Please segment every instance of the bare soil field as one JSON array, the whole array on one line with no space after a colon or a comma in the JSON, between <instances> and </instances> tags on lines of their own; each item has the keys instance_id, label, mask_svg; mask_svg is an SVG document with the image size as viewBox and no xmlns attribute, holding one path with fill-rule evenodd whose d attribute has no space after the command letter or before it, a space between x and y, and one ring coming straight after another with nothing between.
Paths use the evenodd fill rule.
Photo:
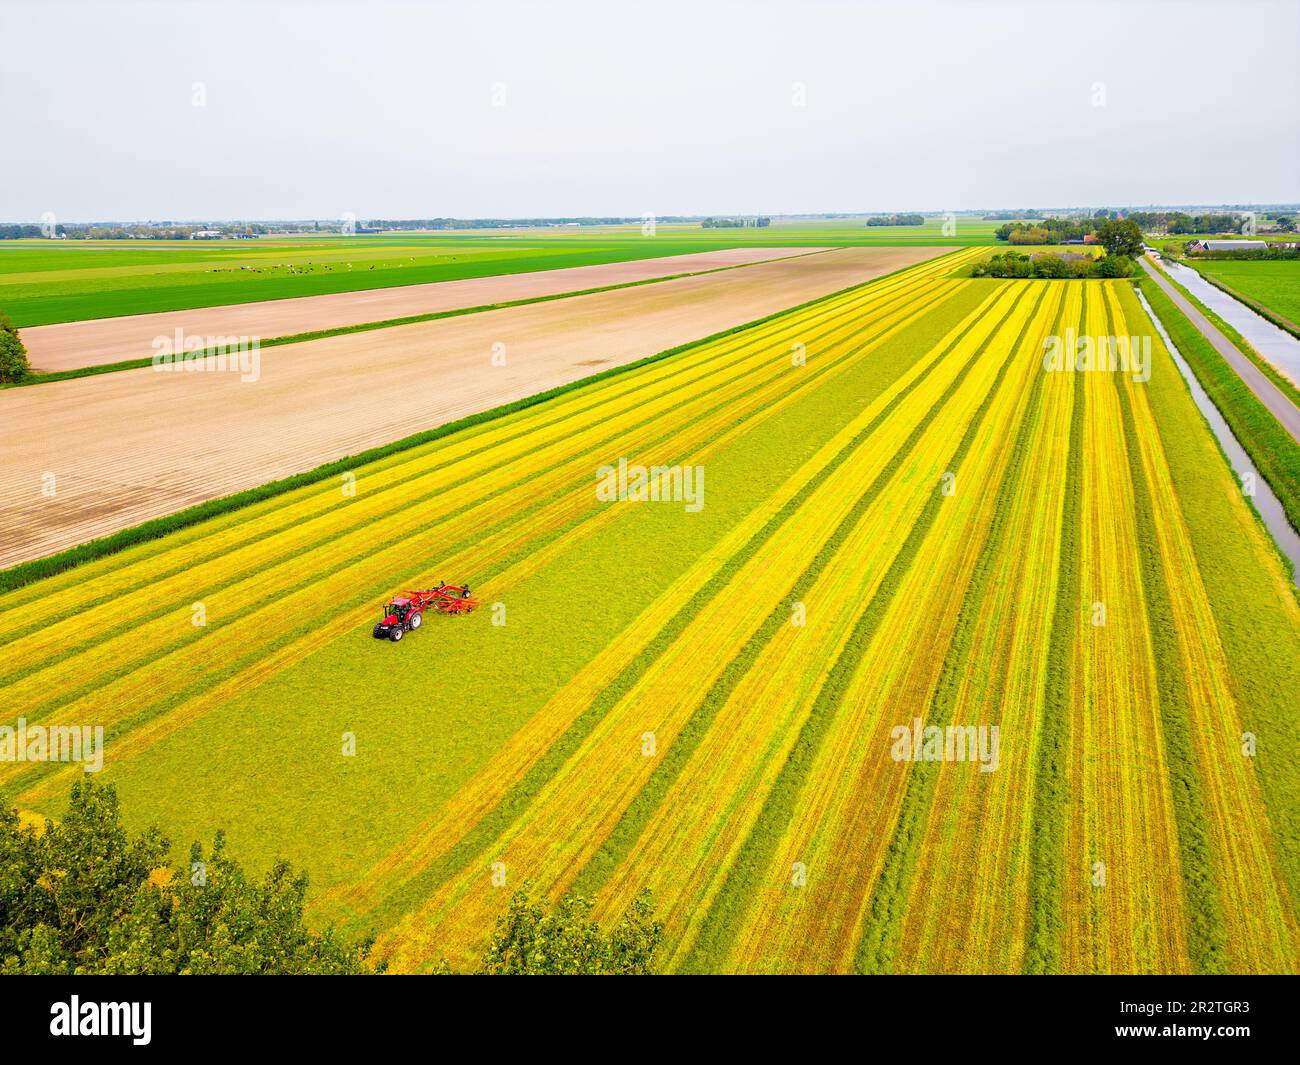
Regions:
<instances>
[{"instance_id":1,"label":"bare soil field","mask_svg":"<svg viewBox=\"0 0 1300 1065\"><path fill-rule=\"evenodd\" d=\"M846 248L633 288L323 339L261 351L256 381L234 371L187 372L150 367L0 392L0 568L33 559L195 504L255 486L627 363L952 251L948 248ZM505 365L493 365L494 350L505 355Z\"/></svg>"},{"instance_id":2,"label":"bare soil field","mask_svg":"<svg viewBox=\"0 0 1300 1065\"><path fill-rule=\"evenodd\" d=\"M601 265L532 272L205 308L89 320L28 328L21 331L33 368L40 372L54 372L108 364L152 356L155 337L172 338L178 328L187 336L245 336L266 339L480 306L517 301L791 257L822 249L753 247L723 250Z\"/></svg>"}]
</instances>

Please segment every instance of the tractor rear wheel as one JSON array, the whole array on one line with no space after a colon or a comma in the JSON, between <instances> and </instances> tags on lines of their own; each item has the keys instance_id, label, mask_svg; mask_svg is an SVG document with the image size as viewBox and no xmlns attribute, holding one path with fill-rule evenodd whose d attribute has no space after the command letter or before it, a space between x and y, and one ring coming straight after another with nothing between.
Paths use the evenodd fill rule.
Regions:
<instances>
[{"instance_id":1,"label":"tractor rear wheel","mask_svg":"<svg viewBox=\"0 0 1300 1065\"><path fill-rule=\"evenodd\" d=\"M403 638L404 632L400 625L396 625L391 628L389 634L390 641L397 642Z\"/></svg>"},{"instance_id":2,"label":"tractor rear wheel","mask_svg":"<svg viewBox=\"0 0 1300 1065\"><path fill-rule=\"evenodd\" d=\"M413 612L409 619L409 628L413 631L419 628L422 623L422 614L419 612Z\"/></svg>"}]
</instances>

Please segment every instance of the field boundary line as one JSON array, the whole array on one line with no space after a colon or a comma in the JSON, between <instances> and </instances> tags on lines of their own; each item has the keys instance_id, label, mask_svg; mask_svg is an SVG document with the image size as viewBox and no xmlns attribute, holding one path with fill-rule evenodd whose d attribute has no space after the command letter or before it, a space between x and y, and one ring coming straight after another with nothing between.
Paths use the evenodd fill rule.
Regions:
<instances>
[{"instance_id":1,"label":"field boundary line","mask_svg":"<svg viewBox=\"0 0 1300 1065\"><path fill-rule=\"evenodd\" d=\"M421 323L632 288L691 277L700 277L721 272L822 254L839 248L818 248L791 255L663 276L519 299L398 317L260 339L259 348L276 347L352 334ZM0 390L37 385L152 366L152 355L116 362L49 372L32 372L19 381L0 383ZM196 359L219 355L221 350L209 348L186 355ZM218 304L203 308L192 308L187 310L208 310L231 306L246 306L250 304ZM84 319L68 323L49 323L50 325L71 324L96 319ZM644 260L619 260L610 265ZM348 290L373 293L382 290ZM513 273L486 277L509 277ZM288 299L313 297L284 297ZM391 286L401 288L415 286Z\"/></svg>"},{"instance_id":2,"label":"field boundary line","mask_svg":"<svg viewBox=\"0 0 1300 1065\"><path fill-rule=\"evenodd\" d=\"M745 337L734 343L712 345L718 349L705 354L703 358L683 362L670 372L648 375L632 387L615 391L609 382L592 383L587 401L575 393L575 403L565 402L558 411L542 416L540 421L530 419L518 421L508 435L493 439L494 430L489 423L476 427L481 430L478 438L487 441L458 455L449 455L447 450L435 448L438 440L413 445L409 450L431 449L424 455L402 457L402 452L366 464L385 463L378 472L393 476L382 486L385 491L481 456L494 449L514 444L541 430L551 429L600 409L608 403L611 396L619 403L648 389L658 389L684 374L696 373L704 378L720 371L710 367L752 344L755 337ZM823 324L845 320L862 307L847 296L843 303L826 313L819 311L814 321ZM906 285L900 289L897 284L884 286L879 292L867 297L864 302L874 306L895 304L910 288ZM312 496L298 501L288 501L282 506L273 506L246 520L260 521L269 514L311 503ZM409 473L409 466L439 455L436 465ZM795 324L786 324L771 330L774 336L797 328ZM234 534L243 521L236 521L221 531ZM246 545L248 536L227 546L233 549ZM936 286L932 279L917 281L919 287ZM303 515L296 515L286 520L285 525L295 524ZM0 614L13 607L0 603ZM763 327L758 336L767 335L768 329ZM477 438L467 435L466 441Z\"/></svg>"},{"instance_id":3,"label":"field boundary line","mask_svg":"<svg viewBox=\"0 0 1300 1065\"><path fill-rule=\"evenodd\" d=\"M735 372L736 362L727 362L712 368L702 367L694 386L698 389L701 382L708 386L694 393L688 402L711 405L698 416L712 417L725 407L736 407L744 423L763 410L746 405L746 399L758 391L771 390L779 383L770 372L765 376L762 352L753 353L742 362L754 364ZM499 485L482 497L466 501L441 517L439 521L456 519L504 492L522 490L537 479L559 473L629 434L640 432L648 437L636 446L649 450L672 441L677 430L665 429L656 438L651 434L663 421L662 415L653 413L623 428L613 430L611 435L582 446L580 450L556 458L554 464L538 470L513 469L511 483ZM918 285L923 303L909 312L895 309L876 322L871 336L857 345L849 345L832 361L813 370L811 377L803 377L796 388L801 392L821 381L825 374L838 372L846 359L851 360L864 349L876 346L899 329L912 323L922 311L956 291L933 288L928 282ZM208 595L246 583L249 579L283 564L287 559L276 555L204 587ZM431 482L416 496L407 496L403 506L408 510L431 501L482 475L472 470L450 483ZM397 480L379 490L378 496L368 492L363 506L373 512L387 492L399 491L416 480L432 477L451 463L442 464ZM535 499L524 509L494 524L494 530L504 529L547 505L547 499ZM319 531L317 538L295 548L295 554L325 546L339 539L340 531ZM376 512L369 518L359 518L344 530L344 535L353 537L382 517ZM124 596L135 596L144 585L105 593L103 600L89 601L87 606ZM837 315L821 322L834 322L816 335L819 340L844 331ZM172 604L164 604L149 615L137 617L132 625L144 624L175 609ZM0 676L0 690L27 672L43 667L37 665ZM64 647L63 653L71 655L102 638L94 634L75 647ZM241 543L239 550L261 543L269 533L264 531ZM0 634L0 647L21 637L26 629L18 629L7 638ZM478 536L456 541L454 552L482 538ZM170 580L179 573L187 573L192 567L184 566L157 579ZM526 464L530 451L511 460L511 467ZM304 519L309 525L333 513ZM662 400L673 394L665 388L658 398ZM725 436L730 430L722 427L714 437ZM481 448L463 457L467 459L488 449ZM266 594L274 597L283 593L271 588ZM277 527L272 534L283 534L286 527ZM259 604L250 604L243 612L257 609ZM637 404L630 404L627 411L636 413ZM564 445L566 439L558 437L553 443ZM721 381L709 380L721 374L725 375ZM887 299L882 304L893 307L894 303ZM516 437L528 437L527 431ZM305 523L302 519L289 525Z\"/></svg>"},{"instance_id":4,"label":"field boundary line","mask_svg":"<svg viewBox=\"0 0 1300 1065\"><path fill-rule=\"evenodd\" d=\"M0 593L7 592L89 561L119 552L125 548L201 522L306 485L312 484L374 461L520 411L572 391L592 385L670 357L703 344L711 343L742 331L806 309L909 270L931 265L946 255L862 282L780 311L595 374L379 446L258 487L207 501L41 558L30 560L0 571ZM946 254L961 255L967 248Z\"/></svg>"}]
</instances>

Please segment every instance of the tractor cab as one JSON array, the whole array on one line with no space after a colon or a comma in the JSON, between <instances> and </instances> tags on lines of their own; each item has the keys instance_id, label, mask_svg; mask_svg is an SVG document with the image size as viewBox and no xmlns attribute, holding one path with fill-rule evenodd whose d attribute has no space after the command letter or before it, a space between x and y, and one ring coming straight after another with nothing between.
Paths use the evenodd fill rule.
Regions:
<instances>
[{"instance_id":1,"label":"tractor cab","mask_svg":"<svg viewBox=\"0 0 1300 1065\"><path fill-rule=\"evenodd\" d=\"M420 610L414 609L416 605L410 597L396 597L383 607L384 615L383 619L375 625L373 632L374 638L386 638L395 642L401 640L406 631L413 630L420 626L422 619Z\"/></svg>"}]
</instances>

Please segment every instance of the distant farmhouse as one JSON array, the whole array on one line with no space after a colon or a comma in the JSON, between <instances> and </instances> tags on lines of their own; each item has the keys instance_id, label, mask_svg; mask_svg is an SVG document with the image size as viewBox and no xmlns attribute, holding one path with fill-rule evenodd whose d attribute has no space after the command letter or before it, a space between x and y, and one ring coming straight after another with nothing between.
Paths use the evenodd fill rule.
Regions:
<instances>
[{"instance_id":1,"label":"distant farmhouse","mask_svg":"<svg viewBox=\"0 0 1300 1065\"><path fill-rule=\"evenodd\" d=\"M705 218L701 223L701 228L741 228L766 227L770 225L770 218L765 216L747 216L749 217Z\"/></svg>"},{"instance_id":2,"label":"distant farmhouse","mask_svg":"<svg viewBox=\"0 0 1300 1065\"><path fill-rule=\"evenodd\" d=\"M1185 249L1189 252L1208 251L1262 250L1262 243L1254 240L1217 239L1205 239L1190 241Z\"/></svg>"}]
</instances>

